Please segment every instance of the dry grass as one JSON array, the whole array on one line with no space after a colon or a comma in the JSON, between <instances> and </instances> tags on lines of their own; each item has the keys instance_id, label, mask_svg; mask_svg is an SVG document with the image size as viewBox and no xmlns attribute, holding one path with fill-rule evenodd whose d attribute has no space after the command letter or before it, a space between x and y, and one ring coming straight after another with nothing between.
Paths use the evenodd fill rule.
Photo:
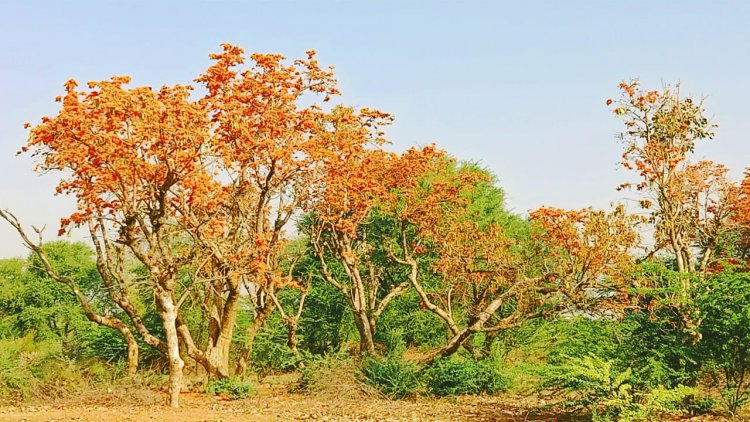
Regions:
<instances>
[{"instance_id":1,"label":"dry grass","mask_svg":"<svg viewBox=\"0 0 750 422\"><path fill-rule=\"evenodd\" d=\"M184 392L181 397L182 409L171 409L165 406L166 392L154 387L155 383L144 380L132 382L119 382L108 388L80 392L75 395L53 401L40 400L21 406L0 407L0 420L19 421L258 421L461 421L576 420L567 415L538 411L539 403L531 398L511 395L487 396L465 396L448 399L421 397L409 400L392 401L383 398L376 392L359 382L354 374L356 366L353 361L345 361L339 365L317 368L316 377L307 384L304 390L299 389L299 374L289 374L265 377L256 384L256 391L251 398L234 401L229 401L203 394L197 381L193 384L196 391ZM704 417L693 420L722 420L718 417Z\"/></svg>"}]
</instances>

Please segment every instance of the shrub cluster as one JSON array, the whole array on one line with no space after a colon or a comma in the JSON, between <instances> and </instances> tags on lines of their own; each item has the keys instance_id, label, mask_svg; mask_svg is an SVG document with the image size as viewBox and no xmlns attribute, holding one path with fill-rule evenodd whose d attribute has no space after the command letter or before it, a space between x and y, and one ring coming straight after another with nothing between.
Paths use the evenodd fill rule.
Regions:
<instances>
[{"instance_id":1,"label":"shrub cluster","mask_svg":"<svg viewBox=\"0 0 750 422\"><path fill-rule=\"evenodd\" d=\"M250 382L241 380L235 377L229 377L211 381L206 385L206 393L212 395L221 395L233 400L241 399L249 397L253 391L252 385Z\"/></svg>"},{"instance_id":2,"label":"shrub cluster","mask_svg":"<svg viewBox=\"0 0 750 422\"><path fill-rule=\"evenodd\" d=\"M492 394L508 390L511 385L511 378L503 372L502 364L493 359L478 359L459 357L438 359L433 364L423 368L397 357L392 356L381 359L369 359L364 362L361 371L363 380L389 398L398 399L415 395L419 392L425 392L434 396L446 396L470 394Z\"/></svg>"}]
</instances>

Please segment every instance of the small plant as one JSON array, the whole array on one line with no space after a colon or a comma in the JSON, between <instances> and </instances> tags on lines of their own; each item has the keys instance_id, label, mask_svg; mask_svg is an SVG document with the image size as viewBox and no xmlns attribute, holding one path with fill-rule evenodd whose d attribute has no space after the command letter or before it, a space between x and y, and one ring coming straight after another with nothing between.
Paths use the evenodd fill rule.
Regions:
<instances>
[{"instance_id":1,"label":"small plant","mask_svg":"<svg viewBox=\"0 0 750 422\"><path fill-rule=\"evenodd\" d=\"M581 358L568 357L567 363L552 367L547 376L545 386L561 388L568 397L567 404L573 408L590 410L593 421L605 421L609 420L628 421L645 420L664 415L681 415L689 412L690 404L697 392L695 388L679 385L673 388L660 386L650 389L638 389L634 387L631 368L619 369L615 362L592 354Z\"/></svg>"},{"instance_id":2,"label":"small plant","mask_svg":"<svg viewBox=\"0 0 750 422\"><path fill-rule=\"evenodd\" d=\"M250 382L244 381L234 377L230 377L224 378L218 380L210 381L206 387L206 393L212 395L223 395L233 400L241 399L249 397L252 392L252 385Z\"/></svg>"},{"instance_id":3,"label":"small plant","mask_svg":"<svg viewBox=\"0 0 750 422\"><path fill-rule=\"evenodd\" d=\"M508 390L511 380L501 369L501 364L493 359L476 360L472 359L439 359L435 363L425 370L422 379L429 393L438 396L447 396L461 394L477 394L484 393L491 394Z\"/></svg>"},{"instance_id":4,"label":"small plant","mask_svg":"<svg viewBox=\"0 0 750 422\"><path fill-rule=\"evenodd\" d=\"M605 403L606 408L603 414L607 416L616 415L617 420L622 421L635 421L648 420L665 415L671 415L678 416L688 413L688 403L698 391L694 388L680 385L674 388L668 388L660 386L641 394L637 394L630 396L622 396ZM609 416L602 419L609 419Z\"/></svg>"},{"instance_id":5,"label":"small plant","mask_svg":"<svg viewBox=\"0 0 750 422\"><path fill-rule=\"evenodd\" d=\"M361 374L366 383L374 387L383 394L392 399L400 399L414 395L420 386L419 378L417 374L418 368L416 365L395 357L390 357L383 359L369 359L364 362L361 370Z\"/></svg>"},{"instance_id":6,"label":"small plant","mask_svg":"<svg viewBox=\"0 0 750 422\"><path fill-rule=\"evenodd\" d=\"M301 353L302 359L302 364L300 370L301 374L299 388L306 391L314 389L317 384L327 378L339 376L341 368L349 367L351 365L353 369L355 366L350 357L340 349L339 351L334 352L323 355L314 355L304 351ZM352 374L356 369L351 370Z\"/></svg>"}]
</instances>

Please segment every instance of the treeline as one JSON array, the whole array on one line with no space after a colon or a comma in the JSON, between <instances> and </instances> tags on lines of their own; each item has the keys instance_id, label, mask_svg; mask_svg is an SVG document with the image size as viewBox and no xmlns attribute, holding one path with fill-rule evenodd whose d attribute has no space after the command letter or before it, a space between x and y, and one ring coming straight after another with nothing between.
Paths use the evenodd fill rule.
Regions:
<instances>
[{"instance_id":1,"label":"treeline","mask_svg":"<svg viewBox=\"0 0 750 422\"><path fill-rule=\"evenodd\" d=\"M662 412L694 412L714 407L712 400L722 400L733 413L747 399L746 354L750 283L747 270L750 247L750 176L738 185L729 180L725 166L689 160L696 142L712 137L715 129L700 103L680 96L678 87L646 92L635 82L621 84L621 98L606 102L624 122L622 165L634 171L638 210L617 204L612 210L539 208L525 218L508 212L493 174L473 163L457 162L433 145L397 153L386 151L383 129L393 117L377 110L325 105L339 92L331 69L321 67L310 50L306 58L290 62L275 54L253 54L247 59L240 48L227 44L197 81L203 95L196 99L190 86L128 88L127 76L90 84L83 90L69 80L59 113L32 127L25 151L37 158L39 172L60 172L58 192L76 197L77 212L62 219L61 235L72 226L88 229L94 249L60 243L41 244L9 211L0 212L33 252L27 261L5 261L4 285L25 292L0 305L4 337L56 338L73 357L96 356L123 363L130 377L145 363L165 362L169 376L170 405L177 407L186 361L223 386L253 370L312 370L315 356L348 349L363 357L361 377L396 398L424 390L437 395L502 391L526 376L539 388L566 391L576 406L607 417L642 418ZM651 227L654 242L645 242L638 234ZM550 343L541 354L529 351L540 342ZM84 318L107 329L81 323Z\"/></svg>"}]
</instances>

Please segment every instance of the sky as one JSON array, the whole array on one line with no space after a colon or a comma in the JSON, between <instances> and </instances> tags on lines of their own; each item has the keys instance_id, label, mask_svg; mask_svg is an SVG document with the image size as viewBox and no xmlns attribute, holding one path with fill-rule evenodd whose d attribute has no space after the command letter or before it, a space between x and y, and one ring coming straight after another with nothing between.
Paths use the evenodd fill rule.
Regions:
<instances>
[{"instance_id":1,"label":"sky","mask_svg":"<svg viewBox=\"0 0 750 422\"><path fill-rule=\"evenodd\" d=\"M750 163L750 82L750 2L744 1L422 1L90 1L0 1L0 208L12 210L25 225L46 226L45 239L54 240L60 218L73 212L73 199L53 195L58 176L34 174L32 158L14 155L28 138L22 124L39 122L42 116L54 114L59 106L54 100L70 77L82 82L106 79L114 75L131 75L135 86L188 83L209 65L208 53L219 51L219 43L230 42L250 52L273 52L300 59L306 50L315 49L322 65L334 65L343 95L336 100L349 105L377 108L395 115L397 121L387 132L395 150L433 142L460 159L477 161L497 175L500 186L506 191L508 207L521 215L542 205L566 208L608 207L611 202L633 198L614 188L630 176L616 164L622 152L615 136L623 124L606 108L605 99L618 96L618 82L638 78L647 89L659 89L666 83L680 82L684 94L705 98L705 106L719 127L716 138L698 146L696 156L727 164L737 179ZM17 234L0 220L0 258L26 255ZM83 239L82 232L74 232L71 239Z\"/></svg>"}]
</instances>

